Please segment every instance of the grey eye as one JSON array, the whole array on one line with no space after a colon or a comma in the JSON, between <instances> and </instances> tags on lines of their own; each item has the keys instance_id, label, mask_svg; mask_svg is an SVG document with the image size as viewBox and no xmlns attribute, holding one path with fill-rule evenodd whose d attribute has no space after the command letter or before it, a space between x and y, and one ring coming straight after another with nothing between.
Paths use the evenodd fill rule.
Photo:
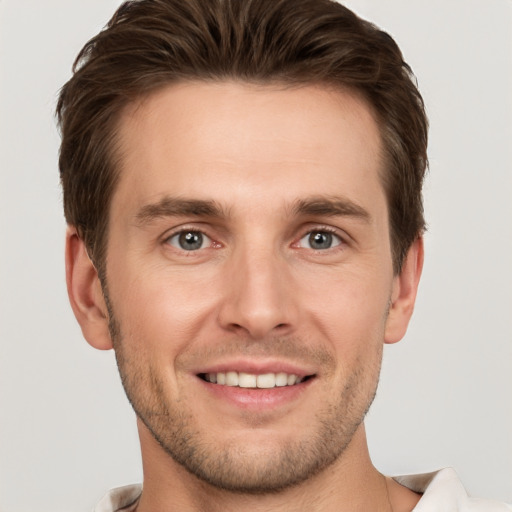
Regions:
<instances>
[{"instance_id":1,"label":"grey eye","mask_svg":"<svg viewBox=\"0 0 512 512\"><path fill-rule=\"evenodd\" d=\"M183 231L172 236L168 239L168 243L174 247L182 250L189 251L195 251L203 248L209 245L212 241L207 236L200 232L190 230L192 231Z\"/></svg>"},{"instance_id":2,"label":"grey eye","mask_svg":"<svg viewBox=\"0 0 512 512\"><path fill-rule=\"evenodd\" d=\"M337 246L341 244L341 239L336 235L327 231L312 231L304 236L299 242L299 246L315 250L325 250Z\"/></svg>"}]
</instances>

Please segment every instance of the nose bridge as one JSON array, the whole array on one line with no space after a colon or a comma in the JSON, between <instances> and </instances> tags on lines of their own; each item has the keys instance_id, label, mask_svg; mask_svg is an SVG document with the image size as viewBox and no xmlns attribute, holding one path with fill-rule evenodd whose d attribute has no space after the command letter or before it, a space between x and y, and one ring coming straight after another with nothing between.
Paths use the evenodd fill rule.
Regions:
<instances>
[{"instance_id":1,"label":"nose bridge","mask_svg":"<svg viewBox=\"0 0 512 512\"><path fill-rule=\"evenodd\" d=\"M223 304L222 321L226 328L246 331L252 338L262 338L276 330L282 331L292 329L294 324L292 286L285 258L270 240L262 238L259 242L253 239L250 243L241 244L234 251L228 277L231 281Z\"/></svg>"}]
</instances>

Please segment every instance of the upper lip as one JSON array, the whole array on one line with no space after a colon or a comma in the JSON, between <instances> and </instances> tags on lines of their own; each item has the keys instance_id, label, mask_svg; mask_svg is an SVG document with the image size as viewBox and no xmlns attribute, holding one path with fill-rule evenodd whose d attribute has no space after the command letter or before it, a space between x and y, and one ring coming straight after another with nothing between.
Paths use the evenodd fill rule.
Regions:
<instances>
[{"instance_id":1,"label":"upper lip","mask_svg":"<svg viewBox=\"0 0 512 512\"><path fill-rule=\"evenodd\" d=\"M194 371L195 375L210 373L215 373L232 371L258 375L270 373L281 373L292 374L301 377L311 376L317 373L313 368L306 367L308 365L293 363L293 362L268 359L254 360L256 359L233 359L206 365Z\"/></svg>"}]
</instances>

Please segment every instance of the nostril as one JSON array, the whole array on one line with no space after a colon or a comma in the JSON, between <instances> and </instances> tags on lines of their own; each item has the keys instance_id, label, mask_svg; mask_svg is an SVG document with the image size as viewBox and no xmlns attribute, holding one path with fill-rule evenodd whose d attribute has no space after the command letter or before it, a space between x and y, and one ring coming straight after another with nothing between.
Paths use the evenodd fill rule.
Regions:
<instances>
[{"instance_id":1,"label":"nostril","mask_svg":"<svg viewBox=\"0 0 512 512\"><path fill-rule=\"evenodd\" d=\"M229 326L229 328L233 331L237 332L243 330L241 331L245 330L243 326L237 323L231 323Z\"/></svg>"}]
</instances>

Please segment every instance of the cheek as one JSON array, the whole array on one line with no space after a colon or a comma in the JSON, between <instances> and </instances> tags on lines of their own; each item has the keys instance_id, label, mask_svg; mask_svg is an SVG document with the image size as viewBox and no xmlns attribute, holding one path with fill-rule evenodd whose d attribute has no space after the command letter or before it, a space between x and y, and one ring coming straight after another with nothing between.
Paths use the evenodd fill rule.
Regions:
<instances>
[{"instance_id":1,"label":"cheek","mask_svg":"<svg viewBox=\"0 0 512 512\"><path fill-rule=\"evenodd\" d=\"M343 381L359 369L373 382L373 378L378 376L383 344L389 290L375 279L367 280L361 275L346 275L342 278L331 276L331 280L326 280L329 284L328 289L310 286L310 302L305 317L309 319L312 337L316 339L320 335L331 350L337 361L337 377Z\"/></svg>"},{"instance_id":2,"label":"cheek","mask_svg":"<svg viewBox=\"0 0 512 512\"><path fill-rule=\"evenodd\" d=\"M319 286L319 281L312 280L307 289L307 299L301 300L305 305L304 310L317 331L321 332L334 348L340 359L345 360L351 360L378 346L382 345L384 338L384 331L390 292L390 286L381 279L371 279L368 275L360 274L337 274L330 275L327 286ZM300 297L305 297L303 292Z\"/></svg>"},{"instance_id":3,"label":"cheek","mask_svg":"<svg viewBox=\"0 0 512 512\"><path fill-rule=\"evenodd\" d=\"M189 272L169 272L156 268L145 268L141 266L137 269L132 269L112 276L112 282L117 284L111 290L111 298L126 342L135 343L147 348L162 345L174 353L189 345L192 340L196 339L199 332L207 322L215 300L213 288L204 284L212 281L197 275L192 280Z\"/></svg>"}]
</instances>

